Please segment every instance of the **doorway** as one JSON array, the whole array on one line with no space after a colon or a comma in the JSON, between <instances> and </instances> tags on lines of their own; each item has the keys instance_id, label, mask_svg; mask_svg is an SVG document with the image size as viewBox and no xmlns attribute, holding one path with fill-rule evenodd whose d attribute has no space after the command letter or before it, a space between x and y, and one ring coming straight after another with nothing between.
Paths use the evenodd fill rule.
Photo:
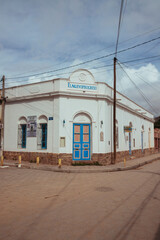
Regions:
<instances>
[{"instance_id":1,"label":"doorway","mask_svg":"<svg viewBox=\"0 0 160 240\"><path fill-rule=\"evenodd\" d=\"M90 160L91 152L90 154L91 149L90 145L91 141L91 131L90 127L91 128L90 124L73 123L73 160Z\"/></svg>"}]
</instances>

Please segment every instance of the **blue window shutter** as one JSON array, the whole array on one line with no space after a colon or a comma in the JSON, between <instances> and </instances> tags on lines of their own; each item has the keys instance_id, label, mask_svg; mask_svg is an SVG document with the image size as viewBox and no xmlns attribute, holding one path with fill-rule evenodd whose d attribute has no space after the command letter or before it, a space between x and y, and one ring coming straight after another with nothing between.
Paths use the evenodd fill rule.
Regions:
<instances>
[{"instance_id":1,"label":"blue window shutter","mask_svg":"<svg viewBox=\"0 0 160 240\"><path fill-rule=\"evenodd\" d=\"M22 137L21 146L22 148L26 148L26 139L27 129L26 124L22 124L21 126L22 130Z\"/></svg>"},{"instance_id":2,"label":"blue window shutter","mask_svg":"<svg viewBox=\"0 0 160 240\"><path fill-rule=\"evenodd\" d=\"M46 124L41 124L41 134L42 132L41 141L41 145L42 149L47 149L47 124L45 123Z\"/></svg>"}]
</instances>

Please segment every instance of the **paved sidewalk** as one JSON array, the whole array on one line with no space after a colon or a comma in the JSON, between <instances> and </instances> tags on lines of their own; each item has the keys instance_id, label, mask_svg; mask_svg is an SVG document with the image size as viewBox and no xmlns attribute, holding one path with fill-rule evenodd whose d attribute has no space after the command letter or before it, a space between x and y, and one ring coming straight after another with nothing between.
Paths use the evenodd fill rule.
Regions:
<instances>
[{"instance_id":1,"label":"paved sidewalk","mask_svg":"<svg viewBox=\"0 0 160 240\"><path fill-rule=\"evenodd\" d=\"M36 163L23 162L22 160L21 168L35 169L40 170L51 171L56 172L75 173L89 173L104 172L108 172L123 171L128 170L135 169L139 167L157 160L160 160L160 153L156 153L151 155L126 161L126 165L124 165L124 162L120 162L113 165L101 166L92 166L94 165L88 166L90 165L82 166L67 166L63 165L63 160L62 163L62 167L60 168L57 167L59 166L45 164L41 164L37 165ZM18 161L10 160L4 160L4 166L0 167L2 168L9 167L18 167Z\"/></svg>"}]
</instances>

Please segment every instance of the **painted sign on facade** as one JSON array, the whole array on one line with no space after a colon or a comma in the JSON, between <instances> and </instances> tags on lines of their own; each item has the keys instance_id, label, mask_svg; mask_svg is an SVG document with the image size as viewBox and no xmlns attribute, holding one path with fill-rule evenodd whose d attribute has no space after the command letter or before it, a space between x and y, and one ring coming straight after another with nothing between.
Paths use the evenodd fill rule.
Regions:
<instances>
[{"instance_id":1,"label":"painted sign on facade","mask_svg":"<svg viewBox=\"0 0 160 240\"><path fill-rule=\"evenodd\" d=\"M97 86L91 85L76 84L74 83L68 83L68 88L79 90L97 90Z\"/></svg>"},{"instance_id":2,"label":"painted sign on facade","mask_svg":"<svg viewBox=\"0 0 160 240\"><path fill-rule=\"evenodd\" d=\"M124 132L132 132L132 127L128 126L124 126Z\"/></svg>"},{"instance_id":3,"label":"painted sign on facade","mask_svg":"<svg viewBox=\"0 0 160 240\"><path fill-rule=\"evenodd\" d=\"M36 137L37 127L37 116L28 116L27 119L27 137Z\"/></svg>"}]
</instances>

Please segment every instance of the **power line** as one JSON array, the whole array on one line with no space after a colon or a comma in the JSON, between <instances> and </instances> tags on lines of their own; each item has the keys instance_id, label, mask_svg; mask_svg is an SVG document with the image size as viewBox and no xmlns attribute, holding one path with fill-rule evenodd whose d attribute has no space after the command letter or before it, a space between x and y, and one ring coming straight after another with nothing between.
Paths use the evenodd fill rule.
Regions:
<instances>
[{"instance_id":1,"label":"power line","mask_svg":"<svg viewBox=\"0 0 160 240\"><path fill-rule=\"evenodd\" d=\"M140 58L129 60L122 62L120 62L124 64L125 63L134 62L146 60L155 58L160 57L160 55L154 55L156 56L144 57L145 58Z\"/></svg>"},{"instance_id":2,"label":"power line","mask_svg":"<svg viewBox=\"0 0 160 240\"><path fill-rule=\"evenodd\" d=\"M123 23L124 15L126 10L127 4L127 0L125 2L125 4L123 14L121 22L122 22L123 25Z\"/></svg>"},{"instance_id":3,"label":"power line","mask_svg":"<svg viewBox=\"0 0 160 240\"><path fill-rule=\"evenodd\" d=\"M155 87L153 86L155 85L150 84L150 83L143 79L143 77L136 72L133 74L136 76L150 87L154 90L160 93L160 90ZM125 63L124 66L127 66L125 67L129 68Z\"/></svg>"},{"instance_id":4,"label":"power line","mask_svg":"<svg viewBox=\"0 0 160 240\"><path fill-rule=\"evenodd\" d=\"M14 86L21 86L25 84L23 82L22 84L17 84L18 82L18 80L16 81L11 81L7 83L6 82L6 87L13 87L14 82L16 85ZM98 71L94 72L94 75L101 74L102 73L106 73L106 70L102 70L104 71ZM34 78L33 80L28 83L28 84L32 84L37 83L37 81L36 79L36 82ZM60 75L65 75L73 72L67 72ZM57 75L51 75L49 76L46 77L49 78L56 76ZM52 79L46 79L41 82L43 82L51 80ZM111 71L114 69L112 68L108 69L107 70L107 71ZM138 64L134 64L133 66L137 65ZM21 80L19 80L20 83L21 83ZM150 71L148 70L146 69L146 71ZM41 80L38 81L39 83L40 81ZM117 68L118 70L118 67Z\"/></svg>"},{"instance_id":5,"label":"power line","mask_svg":"<svg viewBox=\"0 0 160 240\"><path fill-rule=\"evenodd\" d=\"M160 28L159 26L149 31L144 32L128 39L119 42L119 45L123 45L125 43L129 41L140 37L151 33L159 30ZM26 72L26 71L24 72L13 75L11 77L15 77L21 75L22 75L36 71L44 69L44 70L59 65L59 64L58 62L57 64L53 65L53 64L47 67L48 66L44 67L39 67L38 69L38 67L33 69ZM114 44L109 45L111 46L105 47L95 51L89 52L86 54L80 55L79 58L88 56L98 52L104 51L106 49L111 49L109 48L114 47ZM61 64L67 62L65 61L70 59L68 56L68 58L64 60L60 63ZM126 1L123 13L124 16L125 8L126 10L127 0ZM76 58L72 58L73 61ZM122 17L122 23L123 21L123 16ZM57 60L59 57L56 59ZM11 76L7 76L9 77Z\"/></svg>"},{"instance_id":6,"label":"power line","mask_svg":"<svg viewBox=\"0 0 160 240\"><path fill-rule=\"evenodd\" d=\"M155 55L157 56L152 56L148 57L140 58L129 60L122 62L120 63L127 63L141 61L155 58L160 57L160 55ZM103 68L104 67L113 66L113 64L108 64L110 65L103 65L98 67L94 67L94 69Z\"/></svg>"},{"instance_id":7,"label":"power line","mask_svg":"<svg viewBox=\"0 0 160 240\"><path fill-rule=\"evenodd\" d=\"M147 58L143 60L143 63L149 63L155 62L160 60L160 57L157 57L157 59L153 59L152 62L148 61L150 60L148 59ZM133 67L141 64L139 63L135 63L133 64L129 64L129 67ZM145 71L149 71L147 68ZM125 63L125 62L122 62L121 60L121 63ZM127 61L126 64L127 63L128 63ZM150 72L151 72L151 71L150 70ZM155 73L155 72L154 71L154 73Z\"/></svg>"},{"instance_id":8,"label":"power line","mask_svg":"<svg viewBox=\"0 0 160 240\"><path fill-rule=\"evenodd\" d=\"M123 90L121 92L125 93L123 94L126 95L125 88L124 90L122 83L121 85L121 81L117 81L117 85L121 87L120 88ZM118 77L117 79L120 79L118 70L117 73L116 73ZM123 74L124 76L124 71ZM119 91L120 93L120 90Z\"/></svg>"},{"instance_id":9,"label":"power line","mask_svg":"<svg viewBox=\"0 0 160 240\"><path fill-rule=\"evenodd\" d=\"M39 73L35 74L28 75L19 77L10 77L6 79L20 79L29 77L38 76L44 74L50 73L52 72L56 72L67 69L75 67L80 66L87 63L93 62L98 60L103 59L107 57L115 55L115 51L114 53L112 53L99 57L89 60L76 64L69 66L53 70ZM147 41L134 45L125 49L123 49L116 52L118 53L122 53L135 48L149 43L157 40L160 39L160 37L156 37L156 38L151 39Z\"/></svg>"},{"instance_id":10,"label":"power line","mask_svg":"<svg viewBox=\"0 0 160 240\"><path fill-rule=\"evenodd\" d=\"M136 62L143 61L144 63L144 60L148 60L160 57L160 55L155 55L157 56L153 56L141 58L136 59L128 60L124 62L121 61L121 63L125 64L127 63ZM70 74L73 72L71 71L67 72L62 72L55 75L55 74L48 75L40 78L42 81L42 79L46 79L46 81L50 80L45 78L51 78L59 76L68 75L66 74ZM99 67L94 67L93 70L97 69L101 69L109 67L113 67L113 64L104 64L106 65L97 66ZM20 82L22 82L22 80L21 79L10 81L9 81L5 84L9 86L10 85L15 83L16 84ZM94 72L94 74L103 73L101 72L106 72L106 70L104 71L98 71ZM37 81L37 79L34 79L33 80L29 82L31 83L35 83L35 80ZM108 68L107 71L113 70L112 69L112 68ZM138 64L133 64L129 66L134 66ZM156 60L151 60L154 61Z\"/></svg>"},{"instance_id":11,"label":"power line","mask_svg":"<svg viewBox=\"0 0 160 240\"><path fill-rule=\"evenodd\" d=\"M153 110L156 114L157 113L159 112L153 107L151 102L150 101L145 95L143 92L135 83L130 77L128 74L121 65L119 61L118 62L118 63L121 68L125 73L129 79L136 88L140 94L148 104Z\"/></svg>"},{"instance_id":12,"label":"power line","mask_svg":"<svg viewBox=\"0 0 160 240\"><path fill-rule=\"evenodd\" d=\"M160 27L157 27L149 31L145 32L142 33L130 38L123 41L119 42L119 45L122 45L127 42L136 38L149 34L160 29ZM98 50L90 52L87 53L79 56L79 58L88 56L98 52L105 51L103 50L110 49L112 47L114 47L114 44L111 44L110 46L102 48ZM29 71L21 73L18 73L18 77L20 75L26 74L26 73L40 70L44 69L48 69L55 66L59 65L59 63L56 63L58 64L47 66L49 67L40 67L35 69L35 68ZM125 8L126 10L127 0L126 1L126 3L124 9L123 14L124 16ZM65 60L60 63L61 64L66 62L66 59ZM11 77L16 77L17 75L13 76ZM123 21L123 16L122 17L122 23ZM68 58L67 58L68 61L70 59ZM56 61L58 59L57 57ZM71 59L74 60L74 59L75 58Z\"/></svg>"},{"instance_id":13,"label":"power line","mask_svg":"<svg viewBox=\"0 0 160 240\"><path fill-rule=\"evenodd\" d=\"M119 20L118 29L117 38L115 52L115 58L117 56L117 52L119 39L121 25L122 13L124 0L121 0L121 4L120 11Z\"/></svg>"},{"instance_id":14,"label":"power line","mask_svg":"<svg viewBox=\"0 0 160 240\"><path fill-rule=\"evenodd\" d=\"M144 32L135 36L130 38L123 41L121 41L120 40L119 45L121 45L129 41L142 36L149 34L160 29L160 27L156 27L158 28L155 28L149 31ZM90 52L86 54L81 55L80 57L83 57L91 55L98 52L103 51L112 47L114 47L114 44L109 45L111 46L105 47L104 48L94 51ZM127 1L127 0L126 1L124 9L123 14L124 15L126 9ZM120 22L123 22L123 17L122 15L122 21Z\"/></svg>"}]
</instances>

